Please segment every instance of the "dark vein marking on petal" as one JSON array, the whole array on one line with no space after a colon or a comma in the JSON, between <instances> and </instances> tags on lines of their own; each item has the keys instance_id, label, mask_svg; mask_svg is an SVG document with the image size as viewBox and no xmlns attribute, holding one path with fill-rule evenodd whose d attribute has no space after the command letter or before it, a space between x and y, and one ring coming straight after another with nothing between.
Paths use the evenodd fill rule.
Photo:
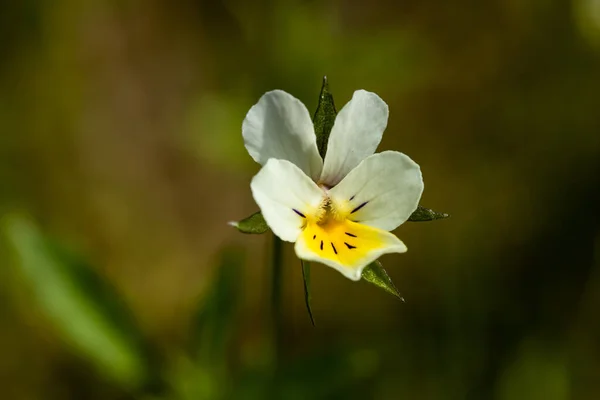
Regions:
<instances>
[{"instance_id":1,"label":"dark vein marking on petal","mask_svg":"<svg viewBox=\"0 0 600 400\"><path fill-rule=\"evenodd\" d=\"M353 195L349 200L350 201L352 201L355 197L357 195Z\"/></svg>"},{"instance_id":2,"label":"dark vein marking on petal","mask_svg":"<svg viewBox=\"0 0 600 400\"><path fill-rule=\"evenodd\" d=\"M313 241L316 237L316 235L313 235Z\"/></svg>"},{"instance_id":3,"label":"dark vein marking on petal","mask_svg":"<svg viewBox=\"0 0 600 400\"><path fill-rule=\"evenodd\" d=\"M366 205L367 203L368 205L368 201L364 202L355 208L351 211L351 214L356 212Z\"/></svg>"},{"instance_id":4,"label":"dark vein marking on petal","mask_svg":"<svg viewBox=\"0 0 600 400\"><path fill-rule=\"evenodd\" d=\"M295 213L303 218L306 218L306 216L302 213L299 211L295 209L292 210L295 212Z\"/></svg>"},{"instance_id":5,"label":"dark vein marking on petal","mask_svg":"<svg viewBox=\"0 0 600 400\"><path fill-rule=\"evenodd\" d=\"M337 251L333 243L331 243L331 245L335 254L337 254Z\"/></svg>"},{"instance_id":6,"label":"dark vein marking on petal","mask_svg":"<svg viewBox=\"0 0 600 400\"><path fill-rule=\"evenodd\" d=\"M355 249L356 247L357 246L353 246L349 244L346 242L343 243L347 246L348 249Z\"/></svg>"},{"instance_id":7,"label":"dark vein marking on petal","mask_svg":"<svg viewBox=\"0 0 600 400\"><path fill-rule=\"evenodd\" d=\"M320 250L323 250L323 242L321 239L320 246Z\"/></svg>"},{"instance_id":8,"label":"dark vein marking on petal","mask_svg":"<svg viewBox=\"0 0 600 400\"><path fill-rule=\"evenodd\" d=\"M345 234L351 237L357 237L357 236L351 233L345 232Z\"/></svg>"}]
</instances>

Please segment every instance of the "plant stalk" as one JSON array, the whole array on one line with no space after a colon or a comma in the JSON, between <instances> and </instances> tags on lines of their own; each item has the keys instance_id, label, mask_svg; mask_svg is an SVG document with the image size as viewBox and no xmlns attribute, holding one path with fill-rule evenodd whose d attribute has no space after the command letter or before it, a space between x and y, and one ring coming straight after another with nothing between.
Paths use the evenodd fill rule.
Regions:
<instances>
[{"instance_id":1,"label":"plant stalk","mask_svg":"<svg viewBox=\"0 0 600 400\"><path fill-rule=\"evenodd\" d=\"M272 335L274 355L274 367L277 368L281 354L282 344L283 314L282 313L283 308L282 305L282 274L283 252L283 242L273 234L272 261L271 301Z\"/></svg>"}]
</instances>

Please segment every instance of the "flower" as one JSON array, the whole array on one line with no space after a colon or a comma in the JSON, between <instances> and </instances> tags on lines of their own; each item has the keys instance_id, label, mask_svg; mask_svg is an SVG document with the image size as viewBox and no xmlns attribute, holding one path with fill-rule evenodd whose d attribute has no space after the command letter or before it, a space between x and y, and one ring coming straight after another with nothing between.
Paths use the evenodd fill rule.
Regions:
<instances>
[{"instance_id":1,"label":"flower","mask_svg":"<svg viewBox=\"0 0 600 400\"><path fill-rule=\"evenodd\" d=\"M389 107L378 95L362 90L356 91L351 99L338 113L328 140L327 152L324 161L319 154L313 125L308 111L302 102L284 91L276 90L264 94L249 111L243 123L242 132L246 148L254 160L264 166L251 181L252 194L270 228L282 240L295 243L295 252L300 259L319 262L334 268L350 279L359 281L364 267L386 253L403 253L408 249L396 236L389 232L405 222L417 207L423 190L423 182L419 165L400 152L390 151L374 154L387 125Z\"/></svg>"}]
</instances>

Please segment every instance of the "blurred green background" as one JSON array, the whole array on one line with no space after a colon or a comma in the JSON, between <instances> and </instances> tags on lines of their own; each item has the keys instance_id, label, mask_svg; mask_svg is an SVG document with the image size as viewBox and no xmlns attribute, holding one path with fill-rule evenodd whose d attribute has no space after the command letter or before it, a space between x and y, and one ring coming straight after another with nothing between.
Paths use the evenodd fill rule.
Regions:
<instances>
[{"instance_id":1,"label":"blurred green background","mask_svg":"<svg viewBox=\"0 0 600 400\"><path fill-rule=\"evenodd\" d=\"M321 1L62 0L0 0L0 383L3 399L513 399L600 399L600 2L596 0ZM281 332L274 339L271 318L269 253L270 235L246 236L225 224L256 211L248 183L259 168L245 152L240 127L246 112L266 90L288 90L314 111L323 74L328 76L338 110L358 88L377 92L390 106L390 121L380 149L402 150L421 165L425 183L422 205L453 214L451 219L428 223L406 223L395 232L410 248L406 255L385 256L382 261L407 301L403 303L366 282L353 283L332 269L315 264L312 269L313 312L318 326L312 328L304 304L301 268L290 246L285 246Z\"/></svg>"}]
</instances>

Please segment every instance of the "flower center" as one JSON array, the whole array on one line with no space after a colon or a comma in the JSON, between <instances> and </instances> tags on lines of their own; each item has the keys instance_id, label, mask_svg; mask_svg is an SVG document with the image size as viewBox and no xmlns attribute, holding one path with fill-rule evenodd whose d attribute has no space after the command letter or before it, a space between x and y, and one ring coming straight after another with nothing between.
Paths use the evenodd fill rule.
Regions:
<instances>
[{"instance_id":1,"label":"flower center","mask_svg":"<svg viewBox=\"0 0 600 400\"><path fill-rule=\"evenodd\" d=\"M328 225L343 222L348 217L348 213L335 204L326 191L321 203L315 213L315 223L320 226L324 227Z\"/></svg>"},{"instance_id":2,"label":"flower center","mask_svg":"<svg viewBox=\"0 0 600 400\"><path fill-rule=\"evenodd\" d=\"M319 206L312 212L306 215L296 212L304 218L300 240L308 251L316 255L321 259L332 261L341 266L353 267L357 265L371 252L383 248L385 244L383 231L361 224L354 220L355 213L369 202L357 203L353 198L346 201L333 199L325 190L324 195Z\"/></svg>"}]
</instances>

